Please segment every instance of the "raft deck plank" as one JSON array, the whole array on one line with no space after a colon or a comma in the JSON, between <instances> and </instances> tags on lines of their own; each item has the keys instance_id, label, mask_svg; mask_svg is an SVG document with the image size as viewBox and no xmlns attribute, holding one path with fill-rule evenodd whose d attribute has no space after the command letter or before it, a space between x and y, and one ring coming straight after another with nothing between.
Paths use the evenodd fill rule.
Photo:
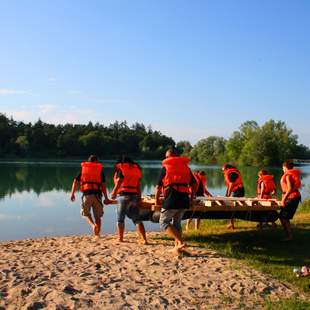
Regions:
<instances>
[{"instance_id":1,"label":"raft deck plank","mask_svg":"<svg viewBox=\"0 0 310 310\"><path fill-rule=\"evenodd\" d=\"M275 199L264 199L241 197L198 197L193 201L193 205L186 211L212 212L213 211L225 211L229 212L240 211L271 211L278 210L282 207L281 202ZM150 197L142 197L142 208L151 210L152 211L160 211L162 205L156 205L154 198Z\"/></svg>"}]
</instances>

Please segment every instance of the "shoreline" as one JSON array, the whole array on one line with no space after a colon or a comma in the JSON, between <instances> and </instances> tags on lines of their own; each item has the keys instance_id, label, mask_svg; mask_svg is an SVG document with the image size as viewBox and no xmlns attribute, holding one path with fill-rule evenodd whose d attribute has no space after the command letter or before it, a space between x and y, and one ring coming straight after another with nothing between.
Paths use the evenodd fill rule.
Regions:
<instances>
[{"instance_id":1,"label":"shoreline","mask_svg":"<svg viewBox=\"0 0 310 310\"><path fill-rule=\"evenodd\" d=\"M159 232L148 233L149 245L139 245L136 233L130 232L125 235L125 242L119 243L115 235L105 234L98 239L87 235L60 237L50 237L0 242L0 309L58 309L148 309L238 309L243 305L263 310L266 299L275 301L296 296L303 297L296 290L281 282L246 266L235 259L223 257L216 252L194 246L187 247L193 256L174 257L169 251L173 246L173 241L160 239L164 235Z\"/></svg>"}]
</instances>

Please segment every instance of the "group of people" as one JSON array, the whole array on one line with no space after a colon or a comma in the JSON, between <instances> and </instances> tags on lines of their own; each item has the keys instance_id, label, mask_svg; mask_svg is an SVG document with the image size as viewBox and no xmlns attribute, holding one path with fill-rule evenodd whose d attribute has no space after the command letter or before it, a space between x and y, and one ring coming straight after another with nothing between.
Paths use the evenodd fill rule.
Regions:
<instances>
[{"instance_id":1,"label":"group of people","mask_svg":"<svg viewBox=\"0 0 310 310\"><path fill-rule=\"evenodd\" d=\"M101 228L101 219L103 215L103 204L115 203L118 196L117 217L117 229L119 241L122 242L124 237L124 220L127 215L136 226L142 244L147 244L146 232L143 223L140 218L141 184L142 172L140 166L128 157L124 156L115 164L113 176L114 186L109 199L107 192L103 167L95 155L91 155L87 161L81 163L81 170L73 181L70 200L75 201L75 194L79 185L82 193L82 204L81 213L91 226L95 236L99 236ZM186 246L183 241L181 223L184 213L190 206L194 196L212 196L206 185L206 176L204 171L192 171L189 167L189 158L178 155L175 149L169 149L166 153L165 158L162 162L162 167L155 190L156 205L162 205L159 221L161 229L174 239L175 243L173 251L178 254L184 251ZM291 161L285 161L283 165L283 175L280 182L282 193L282 201L283 207L280 212L279 217L286 234L286 240L293 240L290 222L294 215L301 198L299 190L301 185L300 178L300 171L296 169ZM225 164L222 168L227 189L226 196L239 197L244 197L245 193L241 173L236 167L230 164ZM258 176L257 194L258 198L269 199L275 194L276 188L273 178L266 170L260 170ZM232 218L229 228L235 229L235 223ZM196 228L199 228L199 218L196 223ZM189 226L190 220L185 226Z\"/></svg>"}]
</instances>

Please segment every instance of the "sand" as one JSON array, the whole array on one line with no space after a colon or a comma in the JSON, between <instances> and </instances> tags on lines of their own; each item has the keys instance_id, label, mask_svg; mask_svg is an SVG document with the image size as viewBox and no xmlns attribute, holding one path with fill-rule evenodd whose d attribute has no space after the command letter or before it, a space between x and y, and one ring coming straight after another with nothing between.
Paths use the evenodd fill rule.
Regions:
<instances>
[{"instance_id":1,"label":"sand","mask_svg":"<svg viewBox=\"0 0 310 310\"><path fill-rule=\"evenodd\" d=\"M264 309L264 299L269 298L273 300L291 297L298 294L287 285L243 265L236 260L225 258L212 251L195 247L188 247L193 255L176 258L169 251L172 247L172 241L158 240L159 233L148 234L151 245L138 245L135 233L130 233L125 236L125 242L120 244L114 235L104 235L98 240L90 236L79 236L33 239L0 243L0 309L139 309L234 309L247 308Z\"/></svg>"}]
</instances>

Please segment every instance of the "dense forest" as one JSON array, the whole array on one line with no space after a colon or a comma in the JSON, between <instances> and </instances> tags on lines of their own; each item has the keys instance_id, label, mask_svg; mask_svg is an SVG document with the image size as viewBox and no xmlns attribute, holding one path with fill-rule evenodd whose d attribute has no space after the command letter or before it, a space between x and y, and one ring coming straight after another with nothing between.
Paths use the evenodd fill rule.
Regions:
<instances>
[{"instance_id":1,"label":"dense forest","mask_svg":"<svg viewBox=\"0 0 310 310\"><path fill-rule=\"evenodd\" d=\"M232 162L244 165L264 166L277 165L289 158L310 159L310 151L308 147L298 143L298 137L288 128L284 122L271 120L260 126L254 121L248 121L241 124L239 130L234 132L228 139L216 136L210 136L199 141L194 146L188 141L181 141L176 144L173 139L141 123L136 123L129 127L126 121L116 122L107 126L97 123L93 125L90 121L87 125L75 124L56 125L45 123L39 120L35 124L30 123L18 122L0 113L0 158L9 158L15 157L24 158L42 157L65 158L82 158L95 153L102 159L115 158L122 154L128 154L137 159L162 159L167 147L176 147L182 155L186 155L196 162L210 164Z\"/></svg>"}]
</instances>

